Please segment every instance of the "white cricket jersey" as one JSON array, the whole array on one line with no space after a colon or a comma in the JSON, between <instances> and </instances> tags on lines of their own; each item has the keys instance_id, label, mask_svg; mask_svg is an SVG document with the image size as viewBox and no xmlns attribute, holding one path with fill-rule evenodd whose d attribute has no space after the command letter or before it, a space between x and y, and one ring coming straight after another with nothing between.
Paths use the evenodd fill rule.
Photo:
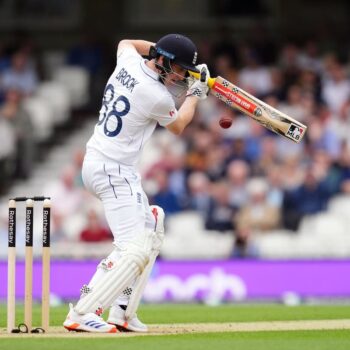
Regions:
<instances>
[{"instance_id":1,"label":"white cricket jersey","mask_svg":"<svg viewBox=\"0 0 350 350\"><path fill-rule=\"evenodd\" d=\"M94 133L87 144L87 154L98 159L108 159L129 166L135 166L138 162L143 147L154 131L158 122L161 126L165 126L173 122L177 117L177 112L173 98L166 88L158 79L159 75L147 66L144 59L133 49L126 49L118 56L116 68L109 79L106 86L99 116L99 122L95 125Z\"/></svg>"}]
</instances>

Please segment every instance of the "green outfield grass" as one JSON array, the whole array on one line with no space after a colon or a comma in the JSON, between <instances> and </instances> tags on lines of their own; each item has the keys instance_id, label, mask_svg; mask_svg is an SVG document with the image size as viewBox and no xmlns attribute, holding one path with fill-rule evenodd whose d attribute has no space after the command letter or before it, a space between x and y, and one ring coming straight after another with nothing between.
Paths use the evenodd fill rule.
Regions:
<instances>
[{"instance_id":1,"label":"green outfield grass","mask_svg":"<svg viewBox=\"0 0 350 350\"><path fill-rule=\"evenodd\" d=\"M307 305L290 307L276 304L230 305L232 304L212 307L201 305L194 305L190 304L186 305L180 304L172 305L166 304L164 305L142 305L138 313L140 318L147 323L167 324L170 323L196 323L219 322L243 322L266 321L295 320L345 319L350 318L350 305ZM53 326L60 326L68 313L68 305L51 308L50 323ZM33 323L39 325L40 321L41 313L40 307L36 305L33 311ZM5 327L6 319L5 321L6 309L5 305L0 305L0 327ZM23 319L23 306L18 306L16 317L17 321Z\"/></svg>"},{"instance_id":2,"label":"green outfield grass","mask_svg":"<svg viewBox=\"0 0 350 350\"><path fill-rule=\"evenodd\" d=\"M156 350L160 349L171 350L204 350L208 349L227 350L316 350L348 350L350 345L350 337L348 331L291 331L287 332L271 332L227 333L195 334L139 337L118 339L103 338L95 339L66 339L68 338L54 339L1 339L0 345L0 349L25 350L45 349L58 350L64 349L99 350L121 349L124 350L140 350L151 349Z\"/></svg>"},{"instance_id":3,"label":"green outfield grass","mask_svg":"<svg viewBox=\"0 0 350 350\"><path fill-rule=\"evenodd\" d=\"M225 349L256 350L284 350L307 349L324 350L334 349L341 350L350 349L350 330L323 330L321 331L289 331L255 332L208 333L134 337L130 338L116 336L112 338L74 338L73 334L71 338L32 338L28 337L8 338L0 338L0 349L8 349L12 350L23 349L56 349L95 350L116 348L125 350L148 349L158 350L187 349L221 350ZM231 322L276 321L285 320L326 320L350 318L350 306L346 305L336 306L306 306L288 307L281 305L259 305L225 305L217 307L211 307L200 305L150 305L142 306L139 313L141 319L147 323L180 323ZM60 326L65 318L68 307L51 308L51 326ZM6 308L3 304L0 308L0 326L3 332L5 325ZM40 308L36 306L33 313L34 324L39 325L40 321ZM19 306L17 321L22 320L22 308Z\"/></svg>"}]
</instances>

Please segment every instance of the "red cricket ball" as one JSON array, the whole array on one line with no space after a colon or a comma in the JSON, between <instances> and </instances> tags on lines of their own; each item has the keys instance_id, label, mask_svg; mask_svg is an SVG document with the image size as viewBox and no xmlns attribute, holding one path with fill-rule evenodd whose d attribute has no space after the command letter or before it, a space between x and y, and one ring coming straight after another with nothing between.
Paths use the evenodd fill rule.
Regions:
<instances>
[{"instance_id":1,"label":"red cricket ball","mask_svg":"<svg viewBox=\"0 0 350 350\"><path fill-rule=\"evenodd\" d=\"M221 127L221 128L225 129L229 128L232 124L232 118L228 117L222 117L219 122L219 124Z\"/></svg>"}]
</instances>

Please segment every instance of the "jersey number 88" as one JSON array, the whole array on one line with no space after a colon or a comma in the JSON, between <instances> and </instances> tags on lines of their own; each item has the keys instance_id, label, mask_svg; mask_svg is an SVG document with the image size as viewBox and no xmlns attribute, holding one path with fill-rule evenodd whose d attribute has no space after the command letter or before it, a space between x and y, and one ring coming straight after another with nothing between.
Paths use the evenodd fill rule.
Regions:
<instances>
[{"instance_id":1,"label":"jersey number 88","mask_svg":"<svg viewBox=\"0 0 350 350\"><path fill-rule=\"evenodd\" d=\"M115 93L114 88L112 84L108 84L105 89L100 114L103 113L103 117L99 121L97 124L98 125L104 124L104 132L106 136L111 137L117 136L120 132L122 128L122 117L128 113L130 109L130 103L127 97L122 95L117 97L112 106L110 112L109 110L112 102L114 98ZM124 105L124 108L120 110L120 105Z\"/></svg>"}]
</instances>

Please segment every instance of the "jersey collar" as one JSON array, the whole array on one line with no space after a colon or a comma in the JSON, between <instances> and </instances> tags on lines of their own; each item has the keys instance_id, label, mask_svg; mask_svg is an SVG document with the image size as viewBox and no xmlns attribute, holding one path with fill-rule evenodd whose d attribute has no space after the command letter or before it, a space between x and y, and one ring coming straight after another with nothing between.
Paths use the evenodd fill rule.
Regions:
<instances>
[{"instance_id":1,"label":"jersey collar","mask_svg":"<svg viewBox=\"0 0 350 350\"><path fill-rule=\"evenodd\" d=\"M158 81L159 77L159 74L151 69L146 65L146 61L148 60L141 60L140 62L141 68L145 74L152 78L153 79Z\"/></svg>"}]
</instances>

